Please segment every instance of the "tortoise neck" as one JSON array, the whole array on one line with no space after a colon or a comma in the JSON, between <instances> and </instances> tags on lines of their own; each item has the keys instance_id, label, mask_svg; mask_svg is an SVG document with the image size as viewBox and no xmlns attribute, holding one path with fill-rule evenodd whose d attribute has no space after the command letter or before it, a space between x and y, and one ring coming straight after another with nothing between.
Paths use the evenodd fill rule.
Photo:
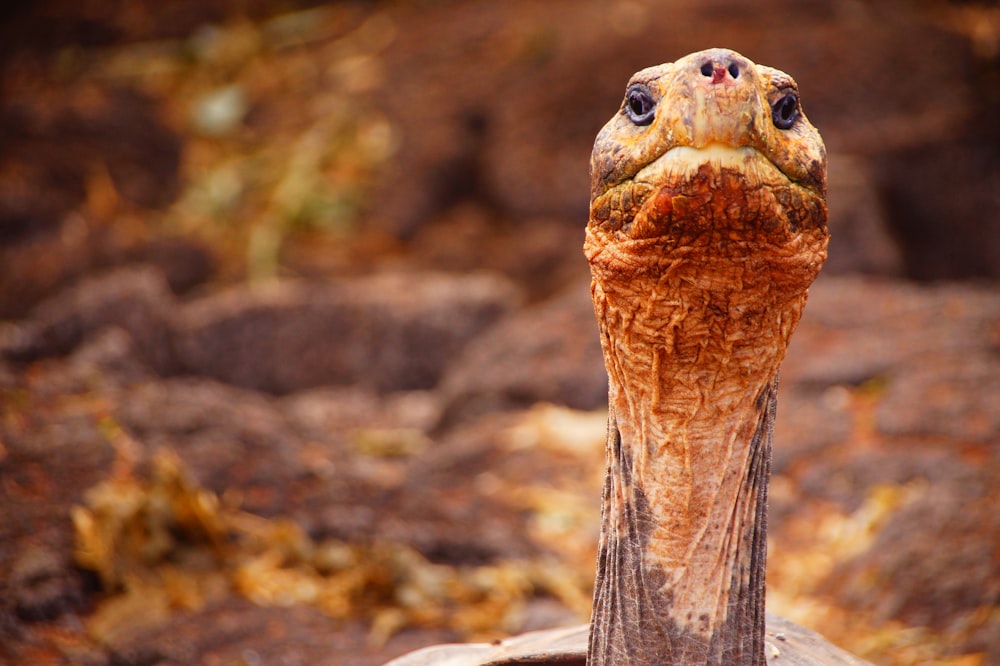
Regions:
<instances>
[{"instance_id":1,"label":"tortoise neck","mask_svg":"<svg viewBox=\"0 0 1000 666\"><path fill-rule=\"evenodd\" d=\"M592 292L609 379L609 425L601 536L589 651L589 665L656 664L763 666L764 590L766 547L766 499L778 369L807 297L804 289L780 289L769 270L747 271L737 285L719 278L708 261L676 261L652 271L634 271L625 276L592 259Z\"/></svg>"},{"instance_id":2,"label":"tortoise neck","mask_svg":"<svg viewBox=\"0 0 1000 666\"><path fill-rule=\"evenodd\" d=\"M755 400L755 418L749 431L737 427L712 441L689 438L682 457L693 459L705 455L707 449L729 448L725 442L746 441L748 446L734 446L715 492L701 494L682 479L677 484L656 482L657 477L691 475L691 465L677 455L647 460L623 434L617 410L613 408L609 420L602 528L588 658L588 665L659 664L763 666L767 490L776 380L770 381Z\"/></svg>"}]
</instances>

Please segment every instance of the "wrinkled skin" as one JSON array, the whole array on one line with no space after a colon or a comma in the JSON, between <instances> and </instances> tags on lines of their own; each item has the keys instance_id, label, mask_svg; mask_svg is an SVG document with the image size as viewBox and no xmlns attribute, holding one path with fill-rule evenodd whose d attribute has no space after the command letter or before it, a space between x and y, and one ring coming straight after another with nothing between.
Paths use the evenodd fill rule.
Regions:
<instances>
[{"instance_id":1,"label":"wrinkled skin","mask_svg":"<svg viewBox=\"0 0 1000 666\"><path fill-rule=\"evenodd\" d=\"M636 73L630 82L621 109L598 134L591 161L592 195L585 250L592 272L592 292L609 378L609 428L602 532L588 658L589 664L764 664L764 576L767 484L778 369L826 253L826 155L821 138L800 110L795 82L781 71L757 65L733 51L712 49Z\"/></svg>"}]
</instances>

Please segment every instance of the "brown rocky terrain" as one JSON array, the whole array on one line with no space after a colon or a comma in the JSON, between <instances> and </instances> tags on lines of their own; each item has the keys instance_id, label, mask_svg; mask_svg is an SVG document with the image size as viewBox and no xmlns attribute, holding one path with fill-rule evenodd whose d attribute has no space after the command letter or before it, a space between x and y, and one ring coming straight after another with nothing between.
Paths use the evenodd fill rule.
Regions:
<instances>
[{"instance_id":1,"label":"brown rocky terrain","mask_svg":"<svg viewBox=\"0 0 1000 666\"><path fill-rule=\"evenodd\" d=\"M581 253L590 145L634 70L708 46L725 45L794 74L830 152L831 258L815 287L782 373L770 508L769 607L877 664L1000 664L1000 289L1000 154L996 118L1000 15L993 3L915 3L669 2L344 2L302 7L261 2L12 4L0 29L0 662L15 664L374 664L430 642L486 638L582 620L589 608L598 527L606 383Z\"/></svg>"}]
</instances>

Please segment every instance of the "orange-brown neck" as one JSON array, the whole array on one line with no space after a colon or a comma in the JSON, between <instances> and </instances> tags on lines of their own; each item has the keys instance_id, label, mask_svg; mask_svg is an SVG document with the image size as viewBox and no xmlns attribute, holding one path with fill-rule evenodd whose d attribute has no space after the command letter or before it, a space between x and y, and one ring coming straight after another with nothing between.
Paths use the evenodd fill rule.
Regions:
<instances>
[{"instance_id":1,"label":"orange-brown neck","mask_svg":"<svg viewBox=\"0 0 1000 666\"><path fill-rule=\"evenodd\" d=\"M592 293L609 379L609 429L602 531L590 649L590 664L763 664L765 511L777 374L789 340L805 305L806 290L819 268L825 248L825 229L790 235L775 244L765 229L735 229L729 221L664 237L622 241L619 231L590 225L585 250L592 267Z\"/></svg>"}]
</instances>

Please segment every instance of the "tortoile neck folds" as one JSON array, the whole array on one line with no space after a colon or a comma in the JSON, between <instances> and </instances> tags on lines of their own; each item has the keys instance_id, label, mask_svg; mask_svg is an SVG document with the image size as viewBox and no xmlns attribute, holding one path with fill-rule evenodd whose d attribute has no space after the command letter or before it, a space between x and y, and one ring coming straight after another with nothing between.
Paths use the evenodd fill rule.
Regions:
<instances>
[{"instance_id":1,"label":"tortoile neck folds","mask_svg":"<svg viewBox=\"0 0 1000 666\"><path fill-rule=\"evenodd\" d=\"M603 522L590 651L592 664L762 664L766 490L777 371L786 346L781 333L797 321L805 298L779 302L751 311L727 300L764 297L766 276L745 291L693 290L684 273L698 268L681 262L670 279L648 275L646 279L604 280L596 269L592 290L602 329L602 340L610 383L610 412ZM646 294L635 293L640 284L646 287Z\"/></svg>"}]
</instances>

